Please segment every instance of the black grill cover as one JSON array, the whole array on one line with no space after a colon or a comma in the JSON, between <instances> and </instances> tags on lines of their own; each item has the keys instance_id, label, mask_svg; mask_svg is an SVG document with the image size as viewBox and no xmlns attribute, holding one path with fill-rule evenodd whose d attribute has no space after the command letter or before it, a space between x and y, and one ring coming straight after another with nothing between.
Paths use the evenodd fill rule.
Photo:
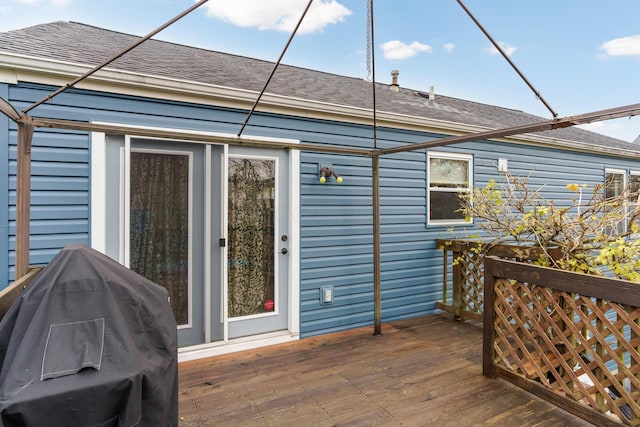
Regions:
<instances>
[{"instance_id":1,"label":"black grill cover","mask_svg":"<svg viewBox=\"0 0 640 427\"><path fill-rule=\"evenodd\" d=\"M177 330L166 290L122 266L111 259L83 245L71 245L61 250L14 304L0 323L0 425L5 426L173 426L178 425L177 390Z\"/></svg>"}]
</instances>

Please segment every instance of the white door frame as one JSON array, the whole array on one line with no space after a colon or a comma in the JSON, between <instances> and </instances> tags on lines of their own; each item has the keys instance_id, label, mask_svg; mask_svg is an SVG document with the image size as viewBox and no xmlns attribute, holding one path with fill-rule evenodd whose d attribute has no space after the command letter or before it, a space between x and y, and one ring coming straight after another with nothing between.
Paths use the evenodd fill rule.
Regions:
<instances>
[{"instance_id":1,"label":"white door frame","mask_svg":"<svg viewBox=\"0 0 640 427\"><path fill-rule=\"evenodd\" d=\"M300 152L294 149L289 151L289 213L289 233L288 237L289 257L288 269L289 281L289 307L288 330L252 337L229 340L226 324L223 341L210 342L211 336L211 266L208 261L211 257L205 258L205 330L205 338L208 342L195 346L179 348L178 361L185 361L295 340L299 338L300 276L299 266L300 236ZM106 254L107 218L107 198L106 191L108 179L113 179L108 173L106 152L107 140L106 134L102 132L91 132L91 199L90 203L91 237L91 247ZM186 143L205 144L205 224L205 255L211 255L211 246L214 242L211 233L211 220L212 216L210 199L212 187L211 164L212 146L217 144L189 140L189 134L207 135L218 140L221 136L231 141L237 141L238 137L232 134L186 131L179 129L126 125L137 129L170 131L176 133L184 133L185 137L181 140ZM300 143L297 140L259 137L266 141L293 143ZM227 173L228 144L224 145L223 176ZM227 196L226 175L221 180L223 187L223 197ZM221 268L221 278L226 287L226 268ZM222 265L226 267L226 249L222 251ZM227 319L226 304L223 304L223 318ZM122 125L118 123L103 123L101 124ZM131 133L128 137L136 137L135 133ZM226 224L222 224L222 229L226 231Z\"/></svg>"}]
</instances>

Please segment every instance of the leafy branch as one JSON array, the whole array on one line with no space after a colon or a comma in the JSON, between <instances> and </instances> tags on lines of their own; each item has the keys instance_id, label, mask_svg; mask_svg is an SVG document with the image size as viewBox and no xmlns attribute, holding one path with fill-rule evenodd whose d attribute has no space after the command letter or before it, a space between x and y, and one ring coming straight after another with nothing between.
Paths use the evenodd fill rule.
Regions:
<instances>
[{"instance_id":1,"label":"leafy branch","mask_svg":"<svg viewBox=\"0 0 640 427\"><path fill-rule=\"evenodd\" d=\"M506 173L506 182L499 184L492 180L483 188L476 188L462 198L462 211L467 218L474 218L495 245L500 243L539 248L543 254L538 260L538 264L561 269L599 275L609 271L619 278L640 282L640 241L630 237L639 232L640 205L637 193L633 193L627 188L616 197L606 197L605 190L607 183L591 186L569 183L566 188L572 195L565 204L551 200L542 195L545 185L535 188L530 184L531 175L521 178Z\"/></svg>"}]
</instances>

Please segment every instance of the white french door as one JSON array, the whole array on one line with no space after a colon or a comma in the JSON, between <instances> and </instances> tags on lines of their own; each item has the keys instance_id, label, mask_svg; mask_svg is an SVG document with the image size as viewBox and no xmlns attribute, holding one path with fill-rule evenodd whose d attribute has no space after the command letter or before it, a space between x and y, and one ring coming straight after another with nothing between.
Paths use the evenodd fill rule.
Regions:
<instances>
[{"instance_id":1,"label":"white french door","mask_svg":"<svg viewBox=\"0 0 640 427\"><path fill-rule=\"evenodd\" d=\"M287 329L289 316L289 243L288 152L281 150L257 150L231 146L227 162L227 183L226 200L227 212L225 220L227 232L226 258L227 274L223 289L226 305L227 338L231 339Z\"/></svg>"},{"instance_id":2,"label":"white french door","mask_svg":"<svg viewBox=\"0 0 640 427\"><path fill-rule=\"evenodd\" d=\"M125 266L167 289L178 328L178 342L181 347L204 342L204 274L205 268L203 256L205 240L202 231L205 226L203 193L204 195L205 149L203 145L141 139L127 138L123 152L123 173L121 220L120 259Z\"/></svg>"},{"instance_id":3,"label":"white french door","mask_svg":"<svg viewBox=\"0 0 640 427\"><path fill-rule=\"evenodd\" d=\"M297 253L298 237L297 208L292 210L292 200L297 201L297 180L291 182L292 166L296 177L298 152L281 151L138 137L103 137L104 188L92 183L93 190L104 192L104 240L101 250L143 276L167 288L178 327L179 347L228 343L240 338L245 341L272 333L287 333L294 337L298 329Z\"/></svg>"}]
</instances>

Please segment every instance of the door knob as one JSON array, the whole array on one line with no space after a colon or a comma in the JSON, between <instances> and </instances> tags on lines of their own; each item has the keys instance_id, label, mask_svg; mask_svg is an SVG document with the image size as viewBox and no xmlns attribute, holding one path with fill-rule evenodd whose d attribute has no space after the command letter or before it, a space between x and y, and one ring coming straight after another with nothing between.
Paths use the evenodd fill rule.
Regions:
<instances>
[{"instance_id":1,"label":"door knob","mask_svg":"<svg viewBox=\"0 0 640 427\"><path fill-rule=\"evenodd\" d=\"M280 252L282 253L280 254L284 254L283 255L288 253L288 249L286 248L282 248Z\"/></svg>"}]
</instances>

